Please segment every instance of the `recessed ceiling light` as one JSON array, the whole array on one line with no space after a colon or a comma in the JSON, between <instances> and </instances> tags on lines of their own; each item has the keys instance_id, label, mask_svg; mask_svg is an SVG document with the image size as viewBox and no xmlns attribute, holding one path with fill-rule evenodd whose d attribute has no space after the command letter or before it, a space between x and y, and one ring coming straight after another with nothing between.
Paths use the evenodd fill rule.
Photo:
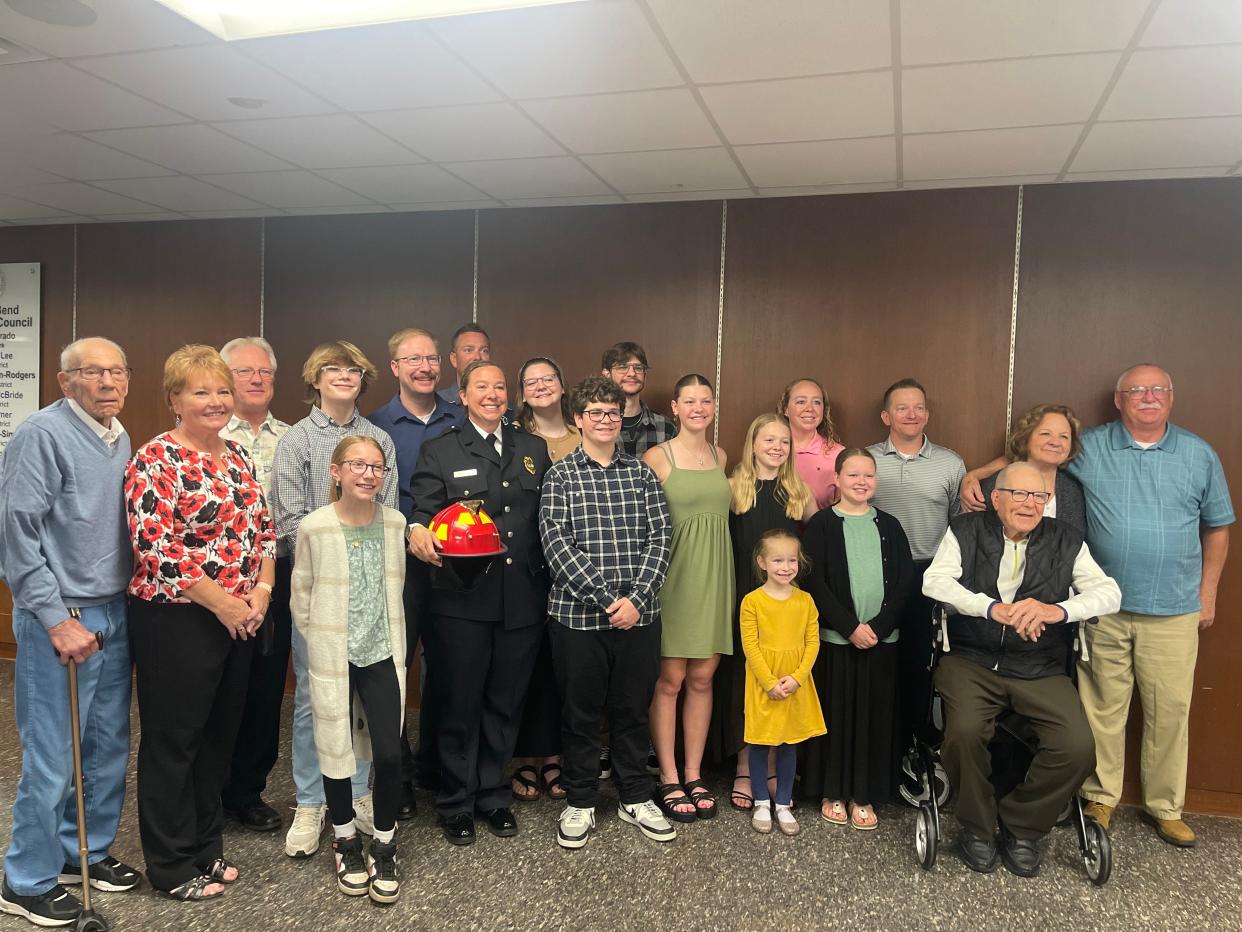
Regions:
<instances>
[{"instance_id":1,"label":"recessed ceiling light","mask_svg":"<svg viewBox=\"0 0 1242 932\"><path fill-rule=\"evenodd\" d=\"M225 40L234 40L486 12L576 2L581 0L350 0L346 2L339 0L156 0L161 4ZM11 4L20 3L27 6L41 5L48 0L7 0ZM57 3L74 3L78 0L53 0Z\"/></svg>"},{"instance_id":2,"label":"recessed ceiling light","mask_svg":"<svg viewBox=\"0 0 1242 932\"><path fill-rule=\"evenodd\" d=\"M8 6L23 16L53 25L75 27L92 26L96 21L97 17L94 7L94 0L6 0Z\"/></svg>"}]
</instances>

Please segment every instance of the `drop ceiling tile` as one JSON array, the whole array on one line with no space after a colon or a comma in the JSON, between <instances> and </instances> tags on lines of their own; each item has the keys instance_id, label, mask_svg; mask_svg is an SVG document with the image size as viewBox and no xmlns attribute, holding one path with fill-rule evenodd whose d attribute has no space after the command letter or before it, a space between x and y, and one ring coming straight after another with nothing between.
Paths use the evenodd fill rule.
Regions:
<instances>
[{"instance_id":1,"label":"drop ceiling tile","mask_svg":"<svg viewBox=\"0 0 1242 932\"><path fill-rule=\"evenodd\" d=\"M202 180L275 208L368 205L370 200L305 170L267 172L212 175L201 176Z\"/></svg>"},{"instance_id":2,"label":"drop ceiling tile","mask_svg":"<svg viewBox=\"0 0 1242 932\"><path fill-rule=\"evenodd\" d=\"M92 218L78 215L65 215L63 216L29 218L10 221L12 226L62 225L92 222Z\"/></svg>"},{"instance_id":3,"label":"drop ceiling tile","mask_svg":"<svg viewBox=\"0 0 1242 932\"><path fill-rule=\"evenodd\" d=\"M904 136L903 170L905 179L913 181L1054 173L1059 172L1081 132L1081 125L988 130L969 132Z\"/></svg>"},{"instance_id":4,"label":"drop ceiling tile","mask_svg":"<svg viewBox=\"0 0 1242 932\"><path fill-rule=\"evenodd\" d=\"M883 68L892 64L888 3L851 0L781 0L777 3L757 3L752 0L647 0L679 59L695 82L702 83L749 80Z\"/></svg>"},{"instance_id":5,"label":"drop ceiling tile","mask_svg":"<svg viewBox=\"0 0 1242 932\"><path fill-rule=\"evenodd\" d=\"M683 81L648 23L631 0L597 0L593 2L536 7L476 16L460 16L443 19L430 28L503 92L514 98L564 96L680 85Z\"/></svg>"},{"instance_id":6,"label":"drop ceiling tile","mask_svg":"<svg viewBox=\"0 0 1242 932\"><path fill-rule=\"evenodd\" d=\"M146 126L182 122L185 117L58 61L39 61L0 67L0 108L6 123L32 120L72 131L80 131L118 127Z\"/></svg>"},{"instance_id":7,"label":"drop ceiling tile","mask_svg":"<svg viewBox=\"0 0 1242 932\"><path fill-rule=\"evenodd\" d=\"M503 207L502 203L493 199L481 199L483 200L451 201L435 203L392 205L393 212L418 212L468 210Z\"/></svg>"},{"instance_id":8,"label":"drop ceiling tile","mask_svg":"<svg viewBox=\"0 0 1242 932\"><path fill-rule=\"evenodd\" d=\"M18 154L13 152L0 150L0 192L12 192L20 188L57 182L63 180L53 175L34 167Z\"/></svg>"},{"instance_id":9,"label":"drop ceiling tile","mask_svg":"<svg viewBox=\"0 0 1242 932\"><path fill-rule=\"evenodd\" d=\"M31 164L70 179L84 181L170 175L171 171L164 167L116 150L79 136L64 134L37 137L17 143L13 150L21 154Z\"/></svg>"},{"instance_id":10,"label":"drop ceiling tile","mask_svg":"<svg viewBox=\"0 0 1242 932\"><path fill-rule=\"evenodd\" d=\"M967 61L1122 49L1127 46L1150 0L1004 0L1000 2L980 2L976 0L920 0L901 4L902 65Z\"/></svg>"},{"instance_id":11,"label":"drop ceiling tile","mask_svg":"<svg viewBox=\"0 0 1242 932\"><path fill-rule=\"evenodd\" d=\"M67 182L27 187L20 193L24 198L57 210L87 215L98 215L149 211L152 205L92 186L76 182Z\"/></svg>"},{"instance_id":12,"label":"drop ceiling tile","mask_svg":"<svg viewBox=\"0 0 1242 932\"><path fill-rule=\"evenodd\" d=\"M188 211L186 215L194 219L224 219L281 216L283 212L273 208L261 208L257 209L220 210L198 211Z\"/></svg>"},{"instance_id":13,"label":"drop ceiling tile","mask_svg":"<svg viewBox=\"0 0 1242 932\"><path fill-rule=\"evenodd\" d=\"M614 188L624 194L667 192L698 189L711 190L745 187L748 182L724 148L706 148L622 153L584 156L583 160Z\"/></svg>"},{"instance_id":14,"label":"drop ceiling tile","mask_svg":"<svg viewBox=\"0 0 1242 932\"><path fill-rule=\"evenodd\" d=\"M484 193L501 200L531 197L587 196L610 193L607 187L576 159L569 157L469 162L452 164L447 167Z\"/></svg>"},{"instance_id":15,"label":"drop ceiling tile","mask_svg":"<svg viewBox=\"0 0 1242 932\"><path fill-rule=\"evenodd\" d=\"M617 195L600 195L596 196L576 197L520 198L506 200L506 204L510 207L552 207L575 206L605 205L625 203L624 199Z\"/></svg>"},{"instance_id":16,"label":"drop ceiling tile","mask_svg":"<svg viewBox=\"0 0 1242 932\"><path fill-rule=\"evenodd\" d=\"M692 94L685 88L578 97L549 98L523 101L521 106L549 132L572 151L578 153L607 152L699 147L719 144L719 137Z\"/></svg>"},{"instance_id":17,"label":"drop ceiling tile","mask_svg":"<svg viewBox=\"0 0 1242 932\"><path fill-rule=\"evenodd\" d=\"M883 182L881 183L848 184L813 186L798 186L765 188L759 189L759 194L764 197L786 197L870 193L883 192L897 190L896 182Z\"/></svg>"},{"instance_id":18,"label":"drop ceiling tile","mask_svg":"<svg viewBox=\"0 0 1242 932\"><path fill-rule=\"evenodd\" d=\"M903 188L913 190L936 189L950 189L970 187L1013 186L1054 183L1058 176L1054 173L1041 174L958 179L925 181L912 181L904 183Z\"/></svg>"},{"instance_id":19,"label":"drop ceiling tile","mask_svg":"<svg viewBox=\"0 0 1242 932\"><path fill-rule=\"evenodd\" d=\"M183 212L195 211L251 209L263 206L248 199L213 186L194 178L179 176L166 178L148 178L98 182L100 187L171 210Z\"/></svg>"},{"instance_id":20,"label":"drop ceiling tile","mask_svg":"<svg viewBox=\"0 0 1242 932\"><path fill-rule=\"evenodd\" d=\"M334 30L235 43L248 55L289 77L312 92L346 110L359 111L473 103L500 99L498 94L432 36L422 24L402 23L371 27Z\"/></svg>"},{"instance_id":21,"label":"drop ceiling tile","mask_svg":"<svg viewBox=\"0 0 1242 932\"><path fill-rule=\"evenodd\" d=\"M1242 42L1242 6L1234 0L1178 0L1159 5L1142 39L1141 46L1212 44L1226 42Z\"/></svg>"},{"instance_id":22,"label":"drop ceiling tile","mask_svg":"<svg viewBox=\"0 0 1242 932\"><path fill-rule=\"evenodd\" d=\"M371 128L352 115L330 115L215 123L214 128L290 162L310 169L407 164L423 161L404 147Z\"/></svg>"},{"instance_id":23,"label":"drop ceiling tile","mask_svg":"<svg viewBox=\"0 0 1242 932\"><path fill-rule=\"evenodd\" d=\"M1097 123L1091 130L1070 167L1074 172L1210 166L1235 163L1242 158L1242 117L1107 123Z\"/></svg>"},{"instance_id":24,"label":"drop ceiling tile","mask_svg":"<svg viewBox=\"0 0 1242 932\"><path fill-rule=\"evenodd\" d=\"M636 203L665 202L707 200L732 200L755 197L755 192L748 188L742 189L666 192L627 195L626 201Z\"/></svg>"},{"instance_id":25,"label":"drop ceiling tile","mask_svg":"<svg viewBox=\"0 0 1242 932\"><path fill-rule=\"evenodd\" d=\"M1115 171L1093 172L1075 172L1067 173L1064 180L1074 182L1137 180L1207 177L1215 177L1228 175L1231 166L1213 166L1208 167L1146 169Z\"/></svg>"},{"instance_id":26,"label":"drop ceiling tile","mask_svg":"<svg viewBox=\"0 0 1242 932\"><path fill-rule=\"evenodd\" d=\"M55 57L66 58L217 41L214 36L168 9L149 0L107 0L93 3L97 21L88 27L59 26L45 23L19 14L5 4L0 4L0 35Z\"/></svg>"},{"instance_id":27,"label":"drop ceiling tile","mask_svg":"<svg viewBox=\"0 0 1242 932\"><path fill-rule=\"evenodd\" d=\"M883 72L711 86L700 89L705 101L727 139L735 145L889 135L893 134L893 89L891 72Z\"/></svg>"},{"instance_id":28,"label":"drop ceiling tile","mask_svg":"<svg viewBox=\"0 0 1242 932\"><path fill-rule=\"evenodd\" d=\"M375 205L369 206L333 207L305 208L287 208L284 212L289 215L306 216L372 213L386 213L391 212L388 207Z\"/></svg>"},{"instance_id":29,"label":"drop ceiling tile","mask_svg":"<svg viewBox=\"0 0 1242 932\"><path fill-rule=\"evenodd\" d=\"M564 150L540 128L510 103L486 103L455 107L445 107L364 114L362 118L377 129L430 160L440 162L517 158L564 154Z\"/></svg>"},{"instance_id":30,"label":"drop ceiling tile","mask_svg":"<svg viewBox=\"0 0 1242 932\"><path fill-rule=\"evenodd\" d=\"M347 188L382 204L435 202L478 199L481 193L436 165L420 165L352 168L322 170L319 174Z\"/></svg>"},{"instance_id":31,"label":"drop ceiling tile","mask_svg":"<svg viewBox=\"0 0 1242 932\"><path fill-rule=\"evenodd\" d=\"M1242 45L1161 50L1140 50L1134 53L1099 117L1104 120L1118 120L1151 118L1242 114Z\"/></svg>"},{"instance_id":32,"label":"drop ceiling tile","mask_svg":"<svg viewBox=\"0 0 1242 932\"><path fill-rule=\"evenodd\" d=\"M759 188L887 182L896 180L896 159L894 138L890 137L734 147L735 151L754 184Z\"/></svg>"},{"instance_id":33,"label":"drop ceiling tile","mask_svg":"<svg viewBox=\"0 0 1242 932\"><path fill-rule=\"evenodd\" d=\"M287 163L200 123L175 126L112 130L87 134L93 140L188 174L200 174L273 170L290 167Z\"/></svg>"},{"instance_id":34,"label":"drop ceiling tile","mask_svg":"<svg viewBox=\"0 0 1242 932\"><path fill-rule=\"evenodd\" d=\"M168 211L149 212L119 215L112 215L102 218L102 222L114 223L121 222L146 222L176 220L184 219L189 215Z\"/></svg>"},{"instance_id":35,"label":"drop ceiling tile","mask_svg":"<svg viewBox=\"0 0 1242 932\"><path fill-rule=\"evenodd\" d=\"M232 46L216 45L161 50L88 59L76 62L78 67L198 120L231 120L253 118L294 116L330 112L333 107L276 72L256 63ZM261 99L267 102L260 108L247 109L230 102L229 97Z\"/></svg>"},{"instance_id":36,"label":"drop ceiling tile","mask_svg":"<svg viewBox=\"0 0 1242 932\"><path fill-rule=\"evenodd\" d=\"M1119 52L1098 54L1034 58L905 69L902 78L902 107L903 131L910 133L1023 126L1087 121L1121 57Z\"/></svg>"},{"instance_id":37,"label":"drop ceiling tile","mask_svg":"<svg viewBox=\"0 0 1242 932\"><path fill-rule=\"evenodd\" d=\"M4 195L0 195L0 219L7 220L30 220L58 215L65 212L22 199Z\"/></svg>"}]
</instances>

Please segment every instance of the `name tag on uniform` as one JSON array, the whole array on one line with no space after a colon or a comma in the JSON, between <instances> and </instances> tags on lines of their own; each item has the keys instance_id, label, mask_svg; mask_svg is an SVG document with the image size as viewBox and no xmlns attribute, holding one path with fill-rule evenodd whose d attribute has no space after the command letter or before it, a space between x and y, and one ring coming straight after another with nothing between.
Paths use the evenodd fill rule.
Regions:
<instances>
[{"instance_id":1,"label":"name tag on uniform","mask_svg":"<svg viewBox=\"0 0 1242 932\"><path fill-rule=\"evenodd\" d=\"M466 469L454 471L452 475L453 478L460 478L477 476L478 472L477 468Z\"/></svg>"}]
</instances>

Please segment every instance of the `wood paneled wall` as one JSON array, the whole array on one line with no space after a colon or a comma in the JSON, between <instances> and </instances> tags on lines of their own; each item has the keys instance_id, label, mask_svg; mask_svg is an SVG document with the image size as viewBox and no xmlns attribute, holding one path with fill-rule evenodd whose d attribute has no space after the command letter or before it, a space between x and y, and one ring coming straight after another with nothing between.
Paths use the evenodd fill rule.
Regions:
<instances>
[{"instance_id":1,"label":"wood paneled wall","mask_svg":"<svg viewBox=\"0 0 1242 932\"><path fill-rule=\"evenodd\" d=\"M44 402L56 398L57 353L73 331L76 250L77 334L103 333L126 345L136 372L123 419L138 444L171 423L159 389L163 357L183 341L222 342L262 330L280 357L275 413L292 421L305 414L299 367L313 344L333 338L352 339L375 361L382 374L362 405L368 412L392 396L385 340L401 326L422 326L444 338L475 314L492 335L494 355L513 379L522 360L541 353L557 358L571 381L597 371L602 350L622 338L643 342L651 358L648 400L665 411L672 383L684 372L721 373L720 438L733 458L753 415L773 407L786 381L811 374L826 384L845 442L862 445L884 436L877 414L883 387L906 375L926 383L933 407L929 434L974 464L998 450L1005 430L1017 188L980 189L731 201L727 210L723 313L720 300L722 204L711 202L483 211L472 211L78 226L56 226L0 229L0 261L43 262ZM1177 386L1175 420L1207 438L1222 455L1237 500L1242 500L1242 410L1223 400L1236 372L1235 349L1241 341L1242 187L1230 179L1034 187L1025 189L1013 390L1014 414L1041 400L1074 404L1088 424L1111 418L1111 382L1125 365L1151 359L1172 370ZM1242 812L1242 773L1232 764L1242 751L1242 626L1242 559L1235 554L1222 585L1217 625L1202 638L1192 729L1191 805Z\"/></svg>"}]
</instances>

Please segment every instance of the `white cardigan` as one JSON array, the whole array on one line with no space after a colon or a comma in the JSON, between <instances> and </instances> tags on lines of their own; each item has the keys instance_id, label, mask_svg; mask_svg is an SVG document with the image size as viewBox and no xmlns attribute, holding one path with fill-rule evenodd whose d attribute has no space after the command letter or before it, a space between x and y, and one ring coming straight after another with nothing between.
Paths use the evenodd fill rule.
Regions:
<instances>
[{"instance_id":1,"label":"white cardigan","mask_svg":"<svg viewBox=\"0 0 1242 932\"><path fill-rule=\"evenodd\" d=\"M345 539L333 504L311 512L300 524L296 542L290 602L293 621L307 643L309 687L315 742L322 774L332 779L350 779L357 769L357 758L371 760L371 742L362 703L350 695L347 633L348 627L349 575ZM382 511L384 535L384 580L392 659L400 688L402 709L404 713L406 637L402 595L405 575L405 518L399 511L376 504ZM351 699L356 714L350 722Z\"/></svg>"}]
</instances>

